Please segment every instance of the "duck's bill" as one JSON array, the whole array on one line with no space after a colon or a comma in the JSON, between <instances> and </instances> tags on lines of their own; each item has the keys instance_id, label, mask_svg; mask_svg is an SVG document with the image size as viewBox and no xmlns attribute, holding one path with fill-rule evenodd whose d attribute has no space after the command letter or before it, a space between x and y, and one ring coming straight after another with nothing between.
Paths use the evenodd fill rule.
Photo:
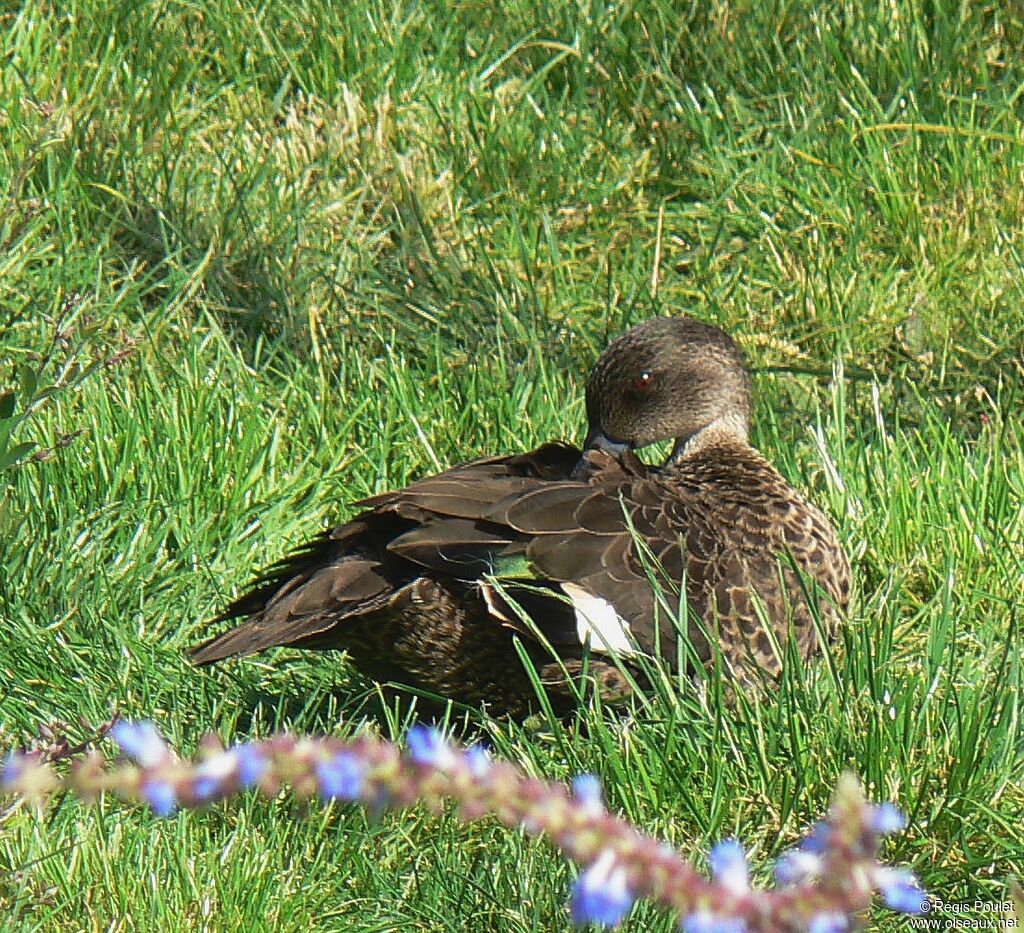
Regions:
<instances>
[{"instance_id":1,"label":"duck's bill","mask_svg":"<svg viewBox=\"0 0 1024 933\"><path fill-rule=\"evenodd\" d=\"M615 456L620 456L632 449L632 445L625 441L616 440L608 437L599 429L591 428L588 433L584 446L586 450L601 450Z\"/></svg>"}]
</instances>

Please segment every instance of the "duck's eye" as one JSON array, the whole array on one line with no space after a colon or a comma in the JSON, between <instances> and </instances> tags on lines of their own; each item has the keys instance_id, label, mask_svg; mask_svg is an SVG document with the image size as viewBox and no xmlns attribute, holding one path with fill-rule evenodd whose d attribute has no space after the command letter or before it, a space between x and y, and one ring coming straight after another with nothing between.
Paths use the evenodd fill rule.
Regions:
<instances>
[{"instance_id":1,"label":"duck's eye","mask_svg":"<svg viewBox=\"0 0 1024 933\"><path fill-rule=\"evenodd\" d=\"M649 370L643 370L633 381L632 387L635 392L642 394L647 392L652 389L655 383L655 376L653 372Z\"/></svg>"}]
</instances>

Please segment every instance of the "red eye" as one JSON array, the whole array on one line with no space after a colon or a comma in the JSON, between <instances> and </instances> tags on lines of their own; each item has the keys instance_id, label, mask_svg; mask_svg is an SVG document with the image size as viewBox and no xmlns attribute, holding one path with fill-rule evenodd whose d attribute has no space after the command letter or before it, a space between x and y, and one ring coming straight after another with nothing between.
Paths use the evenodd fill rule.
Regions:
<instances>
[{"instance_id":1,"label":"red eye","mask_svg":"<svg viewBox=\"0 0 1024 933\"><path fill-rule=\"evenodd\" d=\"M639 393L645 393L651 389L655 382L654 374L649 370L644 370L633 380L633 390Z\"/></svg>"}]
</instances>

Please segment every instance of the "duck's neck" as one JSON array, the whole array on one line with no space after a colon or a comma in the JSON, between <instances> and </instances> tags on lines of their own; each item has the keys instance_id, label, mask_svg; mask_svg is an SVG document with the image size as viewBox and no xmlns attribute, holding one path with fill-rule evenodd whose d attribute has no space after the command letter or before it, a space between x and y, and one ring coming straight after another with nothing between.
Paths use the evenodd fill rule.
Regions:
<instances>
[{"instance_id":1,"label":"duck's neck","mask_svg":"<svg viewBox=\"0 0 1024 933\"><path fill-rule=\"evenodd\" d=\"M749 427L746 418L738 412L732 412L719 417L688 437L678 439L665 465L671 465L693 457L710 447L724 444L749 447Z\"/></svg>"}]
</instances>

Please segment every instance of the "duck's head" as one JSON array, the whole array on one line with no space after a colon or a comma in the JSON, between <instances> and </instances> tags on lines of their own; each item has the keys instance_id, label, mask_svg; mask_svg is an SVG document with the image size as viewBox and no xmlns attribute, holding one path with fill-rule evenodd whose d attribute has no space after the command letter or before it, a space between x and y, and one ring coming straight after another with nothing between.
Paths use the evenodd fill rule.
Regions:
<instances>
[{"instance_id":1,"label":"duck's head","mask_svg":"<svg viewBox=\"0 0 1024 933\"><path fill-rule=\"evenodd\" d=\"M673 456L679 455L695 437L710 428L716 436L727 436L746 444L751 417L751 382L737 344L720 329L688 317L652 319L634 327L611 343L596 363L586 386L586 403L589 426L585 447L619 453L669 439L676 440Z\"/></svg>"}]
</instances>

